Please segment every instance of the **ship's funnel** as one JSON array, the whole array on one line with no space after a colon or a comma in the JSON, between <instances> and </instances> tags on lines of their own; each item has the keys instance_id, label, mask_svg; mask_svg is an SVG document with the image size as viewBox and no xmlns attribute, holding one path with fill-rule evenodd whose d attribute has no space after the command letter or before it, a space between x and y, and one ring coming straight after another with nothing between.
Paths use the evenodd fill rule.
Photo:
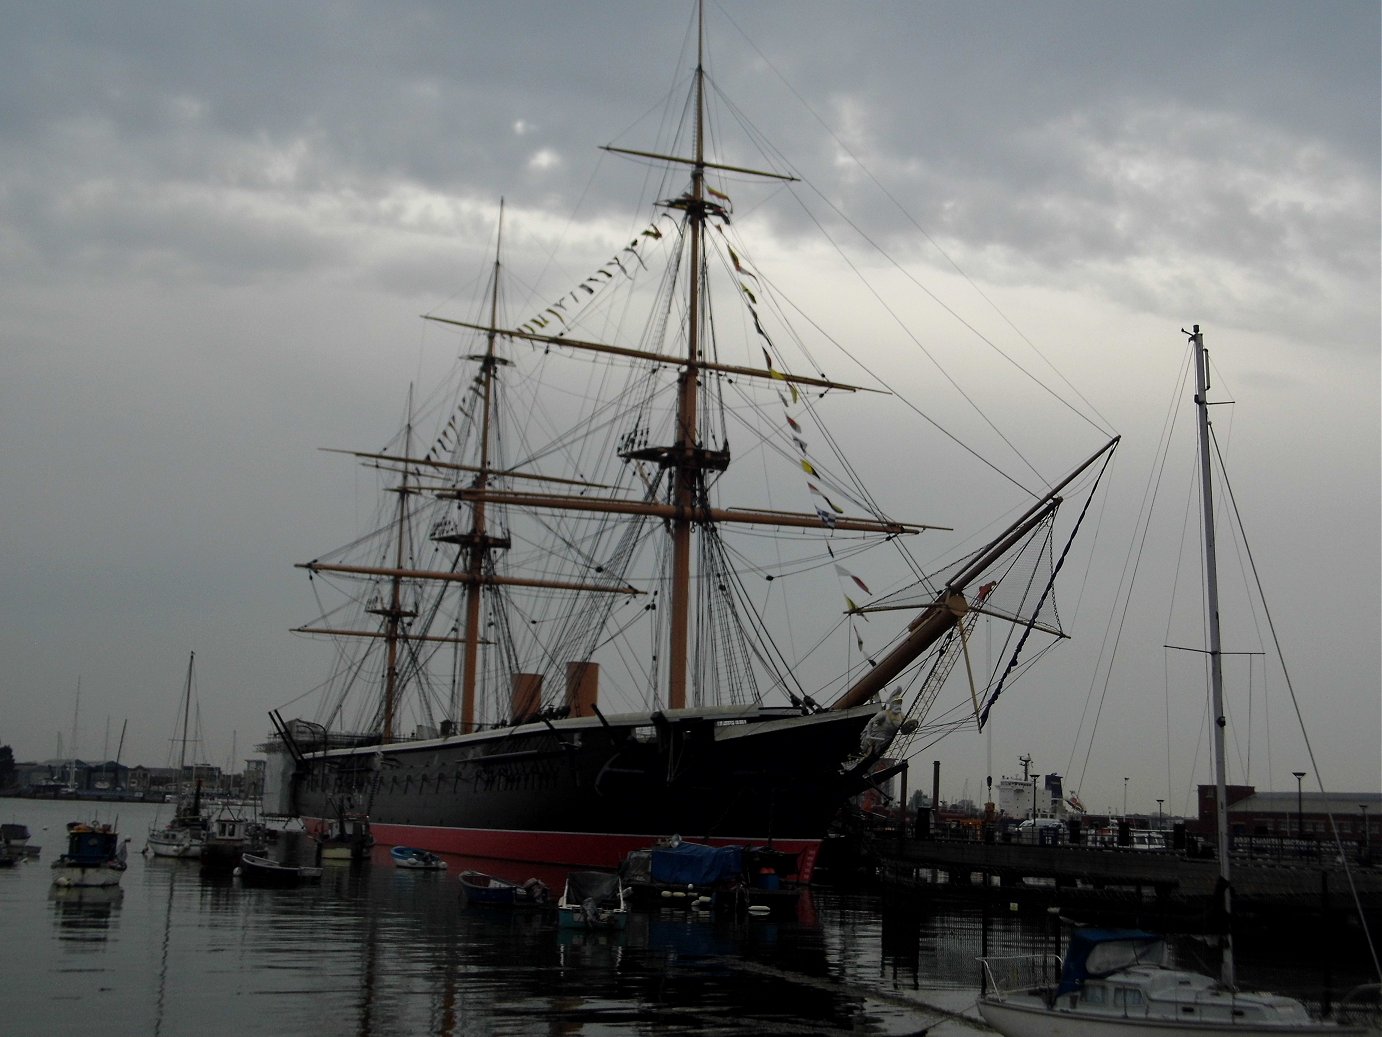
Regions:
<instances>
[{"instance_id":1,"label":"ship's funnel","mask_svg":"<svg viewBox=\"0 0 1382 1037\"><path fill-rule=\"evenodd\" d=\"M513 673L511 677L511 719L514 724L520 724L534 718L541 708L542 674L524 673Z\"/></svg>"},{"instance_id":2,"label":"ship's funnel","mask_svg":"<svg viewBox=\"0 0 1382 1037\"><path fill-rule=\"evenodd\" d=\"M594 716L598 695L598 664L591 662L569 662L566 667L567 689L567 706L571 717Z\"/></svg>"}]
</instances>

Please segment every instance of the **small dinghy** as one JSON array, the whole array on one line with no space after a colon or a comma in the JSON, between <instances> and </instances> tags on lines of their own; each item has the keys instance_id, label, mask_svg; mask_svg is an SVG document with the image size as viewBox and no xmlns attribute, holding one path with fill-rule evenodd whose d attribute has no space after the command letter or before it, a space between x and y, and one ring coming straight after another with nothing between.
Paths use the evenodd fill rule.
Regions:
<instances>
[{"instance_id":1,"label":"small dinghy","mask_svg":"<svg viewBox=\"0 0 1382 1037\"><path fill-rule=\"evenodd\" d=\"M469 904L503 906L536 906L548 904L550 897L548 888L540 879L530 878L521 884L489 874L471 870L461 872L459 877L463 896Z\"/></svg>"},{"instance_id":2,"label":"small dinghy","mask_svg":"<svg viewBox=\"0 0 1382 1037\"><path fill-rule=\"evenodd\" d=\"M236 872L245 884L261 886L294 886L309 882L319 881L322 876L322 867L291 865L243 852L240 865Z\"/></svg>"},{"instance_id":3,"label":"small dinghy","mask_svg":"<svg viewBox=\"0 0 1382 1037\"><path fill-rule=\"evenodd\" d=\"M618 875L591 871L569 873L564 891L558 905L559 927L565 929L623 930L626 926L628 915L628 890Z\"/></svg>"},{"instance_id":4,"label":"small dinghy","mask_svg":"<svg viewBox=\"0 0 1382 1037\"><path fill-rule=\"evenodd\" d=\"M391 849L390 854L395 866L399 868L414 870L446 870L447 862L435 853L417 848L405 846L396 846Z\"/></svg>"}]
</instances>

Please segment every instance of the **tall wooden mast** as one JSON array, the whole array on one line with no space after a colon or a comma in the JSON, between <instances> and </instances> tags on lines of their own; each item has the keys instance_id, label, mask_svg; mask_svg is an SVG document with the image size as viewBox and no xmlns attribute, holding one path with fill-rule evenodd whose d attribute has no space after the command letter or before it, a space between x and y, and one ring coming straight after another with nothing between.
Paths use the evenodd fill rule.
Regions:
<instances>
[{"instance_id":1,"label":"tall wooden mast","mask_svg":"<svg viewBox=\"0 0 1382 1037\"><path fill-rule=\"evenodd\" d=\"M390 592L388 605L366 610L383 616L385 621L386 664L382 732L385 743L393 740L398 698L398 661L401 620L414 616L415 612L403 609L402 594L405 552L408 539L408 501L410 490L408 483L408 468L402 468L402 482L397 490L398 500L396 518L395 567L390 579ZM412 399L409 393L409 417L405 432L404 454L410 453L412 422Z\"/></svg>"},{"instance_id":2,"label":"tall wooden mast","mask_svg":"<svg viewBox=\"0 0 1382 1037\"><path fill-rule=\"evenodd\" d=\"M495 349L497 335L493 329L486 334L486 349L481 361L482 411L479 464L471 484L482 494L472 502L472 522L469 537L464 543L469 580L465 585L464 659L462 673L460 731L466 733L475 729L475 701L485 572L491 548L507 547L507 542L491 538L487 531L486 503L483 493L488 485L491 469L491 441L495 368L499 361ZM502 234L503 202L501 198L490 302L490 329L497 327Z\"/></svg>"},{"instance_id":3,"label":"tall wooden mast","mask_svg":"<svg viewBox=\"0 0 1382 1037\"><path fill-rule=\"evenodd\" d=\"M688 331L686 365L681 377L674 449L672 494L677 513L672 522L672 558L671 607L667 706L673 709L686 707L690 629L691 563L693 512L703 493L703 470L696 453L698 433L698 397L702 292L701 250L704 221L704 126L703 9L698 14L697 66L695 72L695 90L691 203L688 208L689 242Z\"/></svg>"}]
</instances>

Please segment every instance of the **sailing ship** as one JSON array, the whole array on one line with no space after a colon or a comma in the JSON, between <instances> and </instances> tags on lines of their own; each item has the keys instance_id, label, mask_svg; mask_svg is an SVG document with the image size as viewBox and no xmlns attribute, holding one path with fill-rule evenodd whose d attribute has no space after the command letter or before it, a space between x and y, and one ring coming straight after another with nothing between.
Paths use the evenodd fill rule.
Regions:
<instances>
[{"instance_id":1,"label":"sailing ship","mask_svg":"<svg viewBox=\"0 0 1382 1037\"><path fill-rule=\"evenodd\" d=\"M1205 590L1214 756L1218 915L1226 924L1220 937L1221 965L1218 979L1192 970L1170 966L1165 941L1156 934L1134 930L1075 929L1055 984L1041 982L1035 975L1048 965L1038 960L1020 987L1006 989L995 971L999 959L984 959L985 990L977 1005L984 1020L1005 1037L1120 1037L1129 1033L1190 1035L1230 1033L1244 1037L1290 1034L1363 1034L1368 1028L1337 1017L1315 1020L1299 1000L1273 993L1239 990L1236 983L1232 918L1232 894L1225 743L1227 722L1224 700L1213 495L1210 463L1209 378L1208 356L1199 324L1189 335L1193 351L1204 547Z\"/></svg>"},{"instance_id":2,"label":"sailing ship","mask_svg":"<svg viewBox=\"0 0 1382 1037\"><path fill-rule=\"evenodd\" d=\"M156 823L149 828L145 848L155 856L183 859L195 859L201 857L208 830L208 819L201 806L201 782L196 780L190 794L184 788L183 778L185 770L195 653L189 655L182 707L182 726L173 814L165 823Z\"/></svg>"},{"instance_id":3,"label":"sailing ship","mask_svg":"<svg viewBox=\"0 0 1382 1037\"><path fill-rule=\"evenodd\" d=\"M271 716L265 807L324 829L342 808L368 816L378 839L444 853L613 870L627 854L675 834L712 845L764 845L799 856L799 877L808 882L822 837L842 802L896 774L941 685L963 658L976 705L1010 679L1027 638L1064 637L1048 616L1060 549L1057 515L1064 493L1094 489L1116 438L1023 508L1015 522L983 546L927 574L906 552L902 541L939 526L895 518L876 503L824 424L836 401L889 390L828 377L786 321L787 308L732 217L734 184L797 178L709 156L704 21L698 20L686 123L667 151L604 149L668 171L653 217L609 261L523 322L510 322L501 306L503 206L486 296L474 319L426 318L466 336L465 372L428 448L417 443L417 414L387 449L354 455L389 479L375 536L305 564L319 596L342 589L344 602L299 631L338 641L340 666L314 719ZM844 662L802 661L771 636L785 610L811 607L833 624ZM1007 623L1017 647L1006 670L978 688L966 646L981 615ZM913 582L869 602L867 582L844 564L879 544L899 550ZM911 610L890 645L866 650L859 626L870 610ZM610 326L641 303L646 322L634 338ZM771 581L790 574L810 589L789 602ZM786 509L769 486L784 475L799 510Z\"/></svg>"}]
</instances>

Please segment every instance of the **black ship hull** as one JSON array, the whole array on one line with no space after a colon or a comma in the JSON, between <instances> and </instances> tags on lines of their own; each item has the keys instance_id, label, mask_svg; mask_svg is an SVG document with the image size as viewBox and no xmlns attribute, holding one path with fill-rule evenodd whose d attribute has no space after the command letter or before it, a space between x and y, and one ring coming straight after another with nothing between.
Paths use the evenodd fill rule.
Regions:
<instances>
[{"instance_id":1,"label":"black ship hull","mask_svg":"<svg viewBox=\"0 0 1382 1037\"><path fill-rule=\"evenodd\" d=\"M808 879L822 835L843 800L860 789L861 733L878 708L869 706L813 713L766 709L714 709L556 720L447 738L314 751L304 745L292 778L293 811L313 823L325 823L343 809L366 812L377 840L447 853L588 868L615 868L626 853L673 834L713 844L769 845L801 854L801 878Z\"/></svg>"}]
</instances>

